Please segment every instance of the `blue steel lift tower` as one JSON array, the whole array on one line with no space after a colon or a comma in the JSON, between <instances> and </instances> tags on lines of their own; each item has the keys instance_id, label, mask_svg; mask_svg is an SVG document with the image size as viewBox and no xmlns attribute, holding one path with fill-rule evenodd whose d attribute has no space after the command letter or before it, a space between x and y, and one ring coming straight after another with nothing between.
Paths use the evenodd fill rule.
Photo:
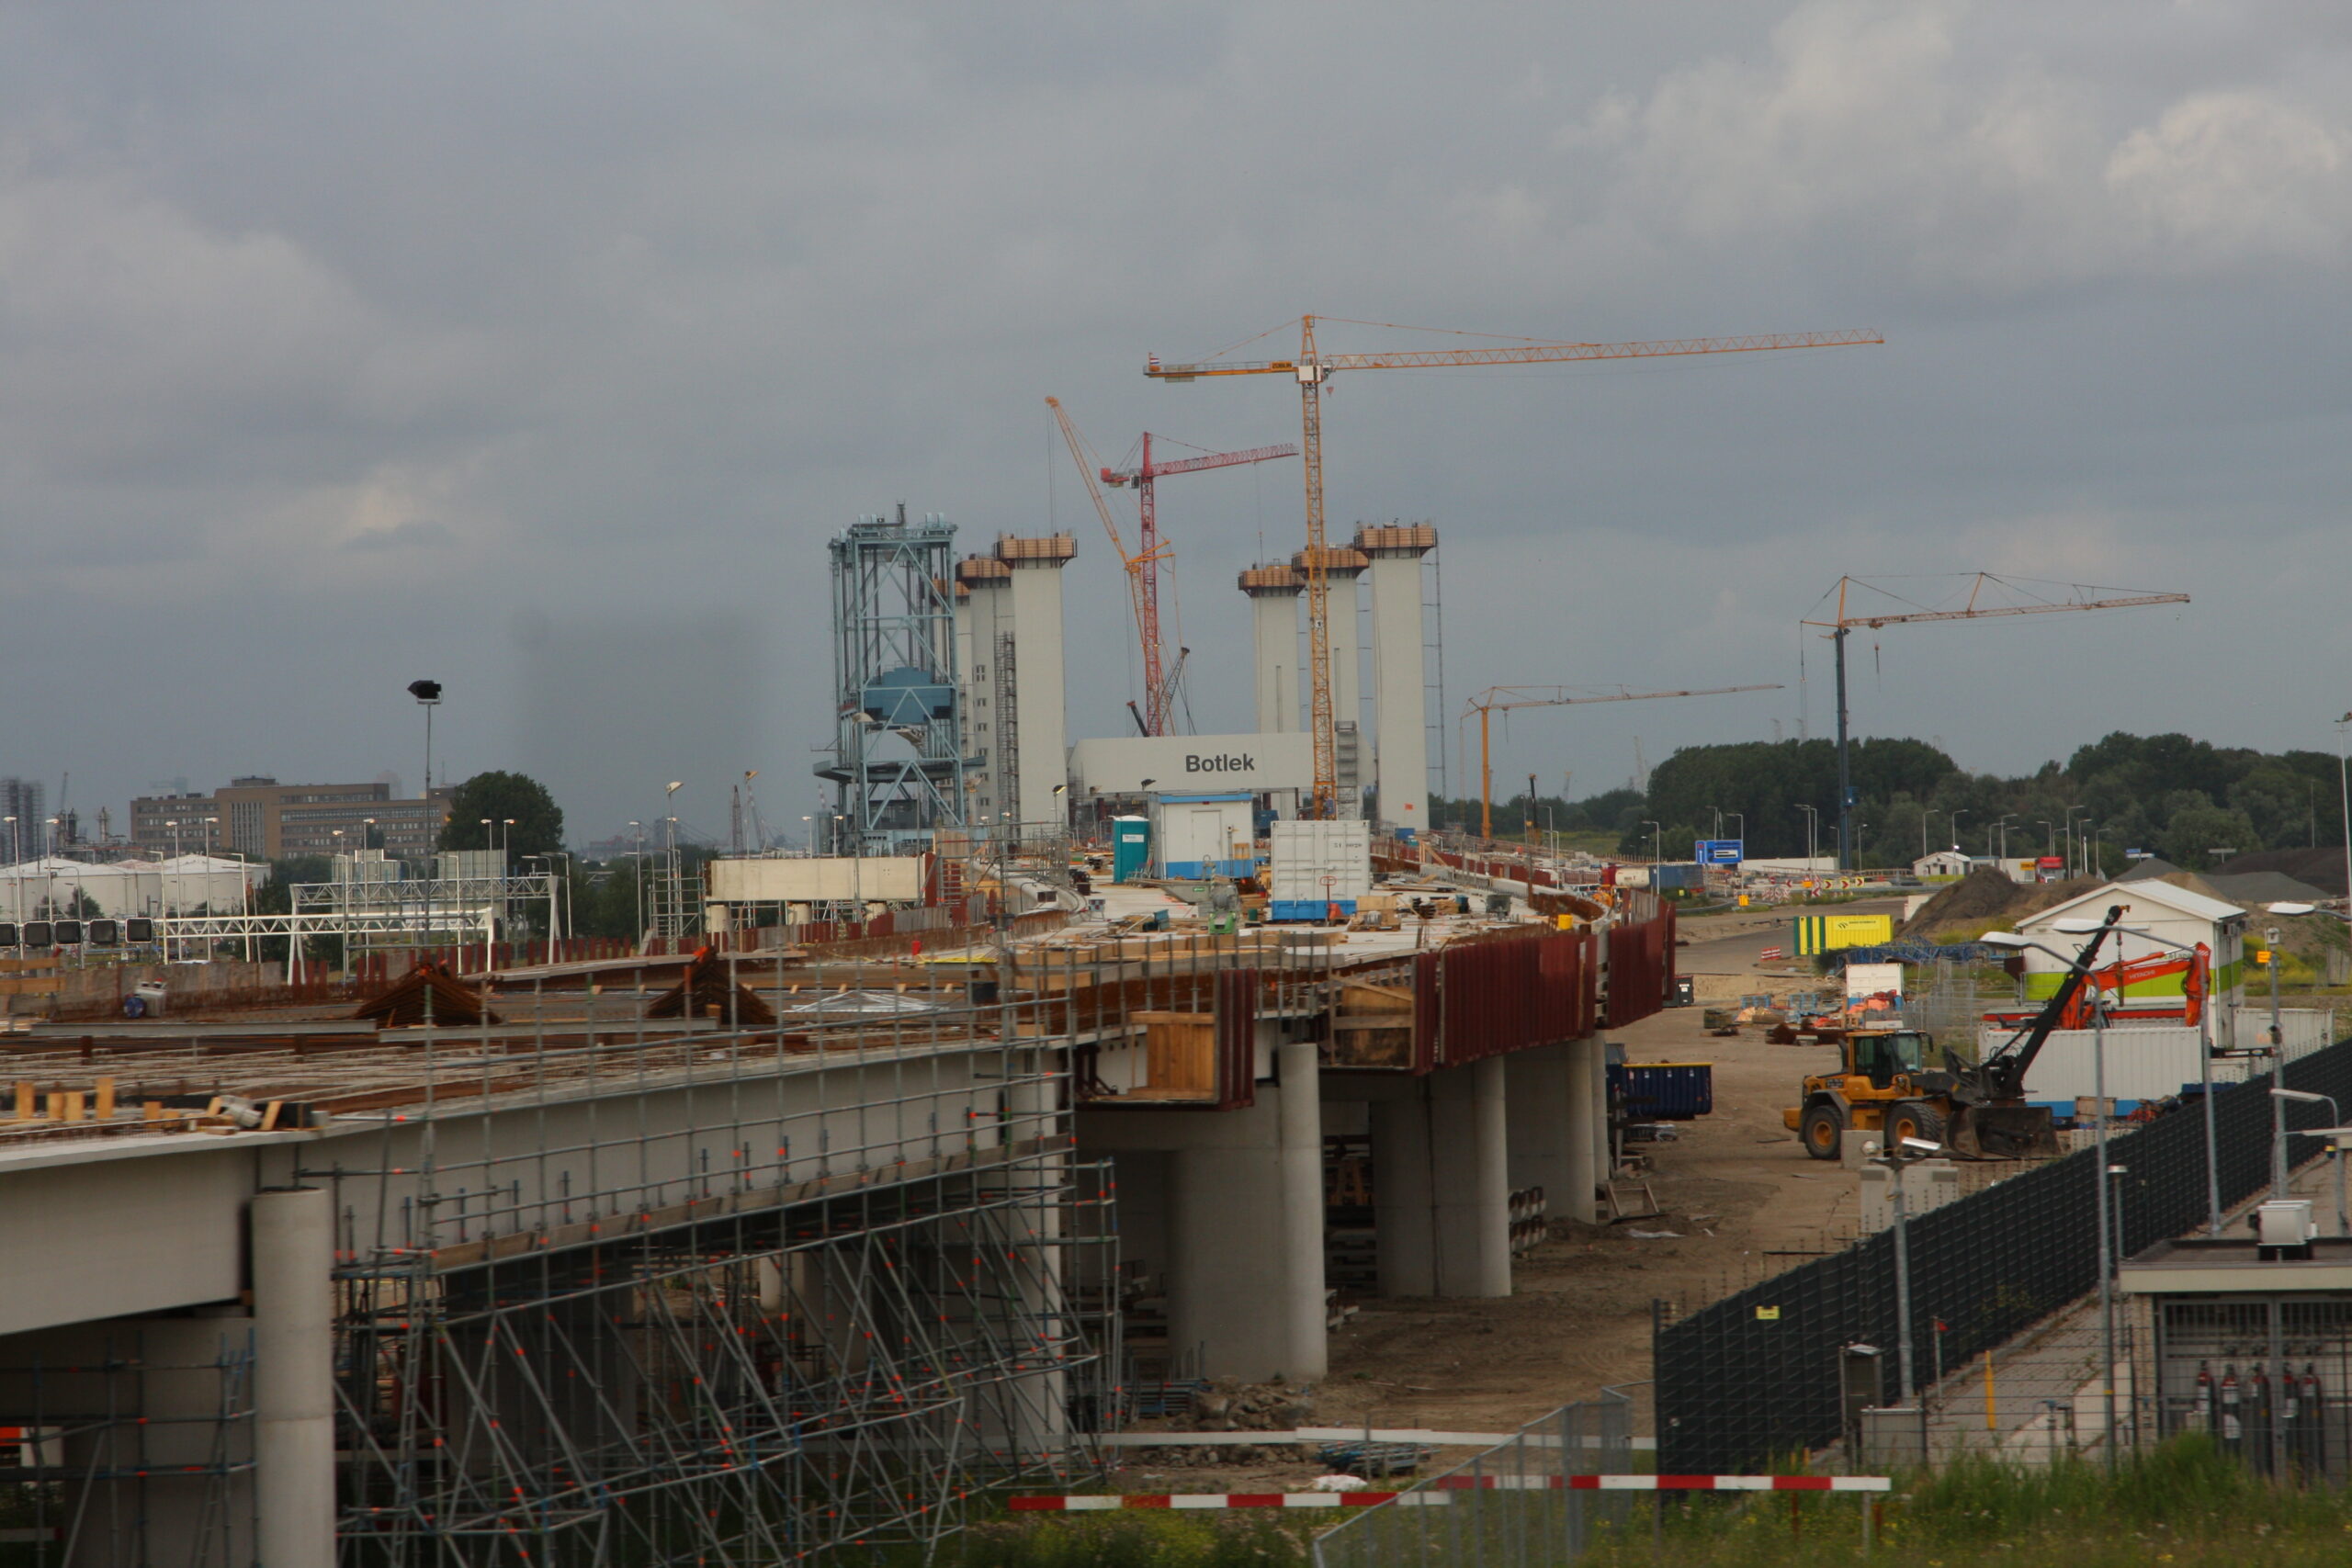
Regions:
<instances>
[{"instance_id":1,"label":"blue steel lift tower","mask_svg":"<svg viewBox=\"0 0 2352 1568\"><path fill-rule=\"evenodd\" d=\"M953 525L938 513L910 525L902 503L894 518L865 516L831 542L838 731L832 757L814 771L836 785L837 804L830 843L834 853L891 853L924 840L934 828L964 825L965 774L981 762L961 753L954 618Z\"/></svg>"}]
</instances>

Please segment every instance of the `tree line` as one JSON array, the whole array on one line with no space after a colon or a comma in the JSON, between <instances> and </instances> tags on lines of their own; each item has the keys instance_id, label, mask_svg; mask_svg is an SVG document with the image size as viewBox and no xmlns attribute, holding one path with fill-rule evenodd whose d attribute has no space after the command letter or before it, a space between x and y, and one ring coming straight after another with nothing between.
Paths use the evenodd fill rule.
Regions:
<instances>
[{"instance_id":1,"label":"tree line","mask_svg":"<svg viewBox=\"0 0 2352 1568\"><path fill-rule=\"evenodd\" d=\"M2190 870L2209 869L2234 854L2341 843L2340 760L2327 752L2223 748L2177 733L2146 736L2114 732L2020 777L1969 773L1936 746L1910 738L1874 738L1854 741L1849 750L1858 863L1871 865L1906 864L1929 850L1958 848L1971 855L2064 853L2070 821L2080 851L2109 875L2126 868L2128 852L2149 852ZM1614 833L1619 854L1688 861L1701 838L1742 838L1748 858L1794 858L1808 852L1807 806L1819 813L1812 844L1821 855L1835 853L1838 757L1833 740L1790 740L1686 747L1657 765L1644 791L1620 788L1576 801L1520 795L1494 806L1498 833L1515 833L1531 814L1538 828ZM1437 803L1436 820L1476 828L1476 801Z\"/></svg>"}]
</instances>

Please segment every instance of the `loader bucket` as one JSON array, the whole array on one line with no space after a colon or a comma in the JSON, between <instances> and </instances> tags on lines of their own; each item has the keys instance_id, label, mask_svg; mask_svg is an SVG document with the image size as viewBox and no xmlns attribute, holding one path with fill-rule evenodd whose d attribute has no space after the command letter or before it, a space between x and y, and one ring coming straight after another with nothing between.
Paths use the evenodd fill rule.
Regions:
<instances>
[{"instance_id":1,"label":"loader bucket","mask_svg":"<svg viewBox=\"0 0 2352 1568\"><path fill-rule=\"evenodd\" d=\"M2055 1158L2060 1152L2051 1112L2045 1106L1971 1106L1960 1128L1955 1130L1954 1142L1962 1150L1994 1158Z\"/></svg>"}]
</instances>

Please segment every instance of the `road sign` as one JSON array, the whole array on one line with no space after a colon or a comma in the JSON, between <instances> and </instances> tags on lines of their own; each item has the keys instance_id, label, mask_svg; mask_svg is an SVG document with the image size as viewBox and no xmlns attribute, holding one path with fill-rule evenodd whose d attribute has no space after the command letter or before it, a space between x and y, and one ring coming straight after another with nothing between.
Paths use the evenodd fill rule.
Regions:
<instances>
[{"instance_id":1,"label":"road sign","mask_svg":"<svg viewBox=\"0 0 2352 1568\"><path fill-rule=\"evenodd\" d=\"M1701 840L1696 841L1696 859L1702 866L1736 868L1743 859L1743 840Z\"/></svg>"}]
</instances>

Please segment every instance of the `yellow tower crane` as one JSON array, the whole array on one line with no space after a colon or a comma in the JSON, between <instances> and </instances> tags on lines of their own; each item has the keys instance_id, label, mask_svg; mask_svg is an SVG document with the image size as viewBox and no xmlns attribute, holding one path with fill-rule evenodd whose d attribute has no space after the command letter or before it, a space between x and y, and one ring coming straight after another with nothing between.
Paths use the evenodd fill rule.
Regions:
<instances>
[{"instance_id":1,"label":"yellow tower crane","mask_svg":"<svg viewBox=\"0 0 2352 1568\"><path fill-rule=\"evenodd\" d=\"M1301 393L1306 543L1305 557L1312 691L1310 716L1314 754L1313 817L1330 818L1337 810L1337 752L1330 663L1320 398L1324 383L1341 370L1455 367L1729 354L1883 344L1877 331L1859 330L1605 344L1514 339L1498 347L1330 354L1318 348L1316 322L1341 318L1300 317L1300 350L1295 358L1247 361L1221 359L1163 365L1156 355L1148 359L1146 377L1176 384L1216 377L1274 375L1295 378ZM1351 322L1394 329L1395 323Z\"/></svg>"}]
</instances>

